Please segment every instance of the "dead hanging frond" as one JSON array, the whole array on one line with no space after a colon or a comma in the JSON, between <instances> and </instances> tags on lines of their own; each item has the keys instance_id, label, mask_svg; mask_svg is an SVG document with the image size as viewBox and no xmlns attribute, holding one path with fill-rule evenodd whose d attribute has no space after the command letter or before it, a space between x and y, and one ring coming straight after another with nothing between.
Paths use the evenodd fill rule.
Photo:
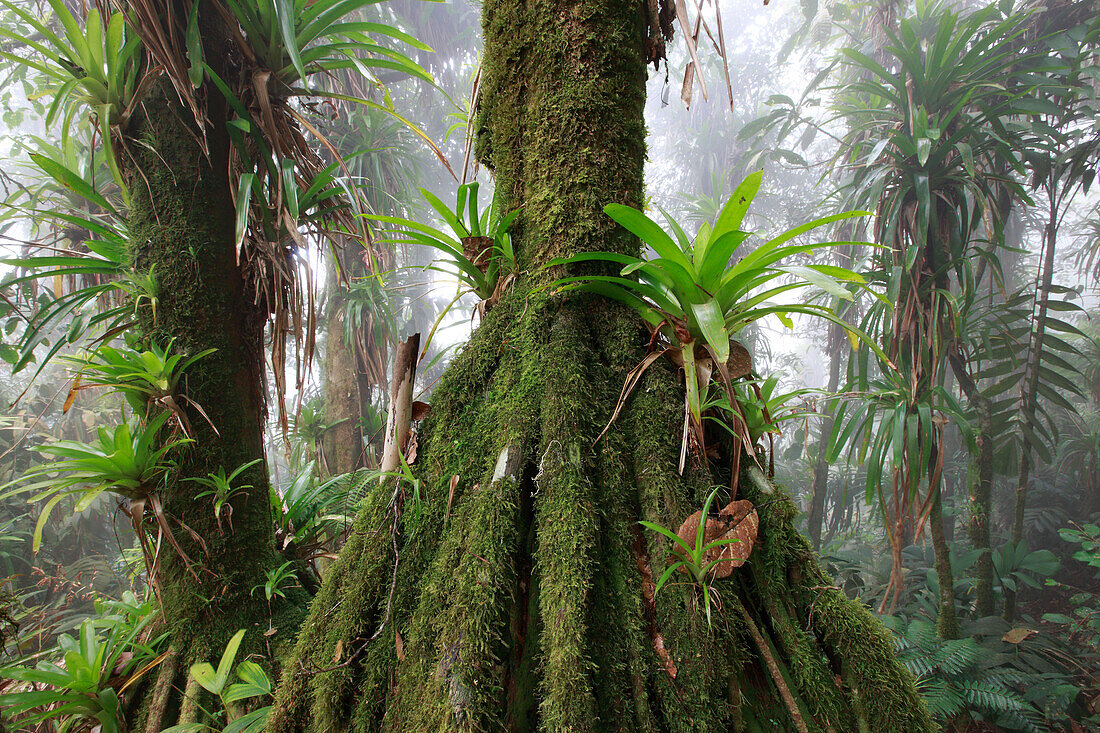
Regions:
<instances>
[{"instance_id":1,"label":"dead hanging frond","mask_svg":"<svg viewBox=\"0 0 1100 733\"><path fill-rule=\"evenodd\" d=\"M690 60L685 69L681 97L686 107L690 108L696 79L705 102L709 97L698 49L701 32L705 33L714 51L722 61L724 79L727 89L730 108L733 109L733 95L720 4L714 0L694 0L695 19L692 23L686 0L647 0L645 7L646 20L649 31L646 43L646 60L658 68L661 60L667 61L667 44L673 40L674 34L673 21L677 24L685 40ZM713 6L713 29L704 17L704 5Z\"/></svg>"},{"instance_id":2,"label":"dead hanging frond","mask_svg":"<svg viewBox=\"0 0 1100 733\"><path fill-rule=\"evenodd\" d=\"M97 5L110 5L126 15L127 24L138 36L146 53L155 63L152 72L162 71L181 102L193 115L199 144L204 154L209 154L205 133L211 124L199 92L203 77L202 42L198 27L198 0L96 0Z\"/></svg>"},{"instance_id":3,"label":"dead hanging frond","mask_svg":"<svg viewBox=\"0 0 1100 733\"><path fill-rule=\"evenodd\" d=\"M395 320L385 283L379 274L374 273L351 279L337 306L343 310L341 317L344 343L353 348L356 354L357 368L362 376L372 387L384 388L389 384L387 371L389 344L394 341Z\"/></svg>"},{"instance_id":4,"label":"dead hanging frond","mask_svg":"<svg viewBox=\"0 0 1100 733\"><path fill-rule=\"evenodd\" d=\"M99 0L119 5L156 67L193 115L204 152L207 132L226 123L231 145L228 174L236 211L235 247L246 290L271 324L270 355L278 399L278 419L285 436L290 428L286 403L288 352L293 349L295 380L300 395L312 363L316 317L312 272L305 251L324 242L334 250L355 239L363 246L370 275L381 271L364 219L368 205L344 159L322 131L325 121L350 105L374 109L391 116L426 141L443 161L442 153L426 135L393 109L375 70L395 71L431 82L430 74L391 44L382 45L375 36L426 51L430 49L398 29L376 21L367 26L357 14L376 0L344 0L335 13L333 3L289 3L278 0L207 0ZM311 81L337 76L356 76L355 96L312 85ZM220 94L226 102L228 120L211 120L206 102L211 94Z\"/></svg>"}]
</instances>

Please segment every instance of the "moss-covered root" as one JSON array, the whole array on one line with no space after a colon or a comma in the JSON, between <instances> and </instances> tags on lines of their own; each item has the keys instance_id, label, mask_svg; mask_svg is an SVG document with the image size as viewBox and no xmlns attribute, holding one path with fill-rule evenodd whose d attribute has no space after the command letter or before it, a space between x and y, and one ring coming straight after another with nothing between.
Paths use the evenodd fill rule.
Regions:
<instances>
[{"instance_id":1,"label":"moss-covered root","mask_svg":"<svg viewBox=\"0 0 1100 733\"><path fill-rule=\"evenodd\" d=\"M702 590L693 585L666 585L656 599L656 623L648 632L650 704L665 727L672 729L757 730L766 727L794 730L849 731L864 725L869 730L925 731L933 729L911 679L897 661L889 634L861 605L844 597L821 572L805 540L793 528L793 506L756 469L742 473L740 494L760 506L760 533L748 563L729 578L713 583L719 606L710 630L702 619ZM673 528L699 507L711 487L701 470L683 480L676 473L677 429L683 416L676 376L659 363L646 375L626 414L640 517ZM646 532L646 554L655 575L667 567L670 545L656 533Z\"/></svg>"},{"instance_id":2,"label":"moss-covered root","mask_svg":"<svg viewBox=\"0 0 1100 733\"><path fill-rule=\"evenodd\" d=\"M793 530L791 507L757 471L743 475L743 495L763 507L760 537L749 563L728 580L718 581L714 622L707 626L698 587L675 580L655 595L647 585L667 567L668 546L656 533L638 533L638 518L676 526L700 504L711 484L702 466L677 474L682 396L676 374L661 362L652 369L607 439L592 443L611 409L636 341L645 340L611 306L574 302L560 306L543 295L515 292L498 306L438 388L430 420L421 437L421 504L382 485L363 503L350 542L320 591L279 691L271 731L572 730L813 730L929 731L927 716L883 629L862 607L839 594L815 564L805 541ZM587 344L609 344L601 354ZM526 308L532 320L514 318Z\"/></svg>"},{"instance_id":3,"label":"moss-covered root","mask_svg":"<svg viewBox=\"0 0 1100 733\"><path fill-rule=\"evenodd\" d=\"M755 469L743 474L741 485L744 495L760 505L780 498L780 502L763 507L760 535L750 563L750 572L741 574L736 589L747 606L758 609L757 622L779 652L786 681L801 708L810 714L807 723L822 730L925 731L935 730L910 676L898 660L890 634L861 603L846 598L817 564L808 542L793 529L793 508L780 492Z\"/></svg>"}]
</instances>

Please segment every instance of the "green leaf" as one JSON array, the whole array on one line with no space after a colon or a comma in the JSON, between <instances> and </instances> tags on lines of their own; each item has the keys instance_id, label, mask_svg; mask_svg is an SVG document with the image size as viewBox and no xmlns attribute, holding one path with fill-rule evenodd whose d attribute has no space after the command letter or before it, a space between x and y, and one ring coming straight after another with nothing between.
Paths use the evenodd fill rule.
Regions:
<instances>
[{"instance_id":1,"label":"green leaf","mask_svg":"<svg viewBox=\"0 0 1100 733\"><path fill-rule=\"evenodd\" d=\"M740 183L722 209L717 219L710 238L712 242L726 233L741 230L745 214L759 190L762 180L762 170L750 174ZM696 253L697 262L706 253Z\"/></svg>"},{"instance_id":2,"label":"green leaf","mask_svg":"<svg viewBox=\"0 0 1100 733\"><path fill-rule=\"evenodd\" d=\"M917 158L918 162L921 166L925 166L928 160L931 150L931 140L926 137L917 138L917 143L916 147L917 151Z\"/></svg>"},{"instance_id":3,"label":"green leaf","mask_svg":"<svg viewBox=\"0 0 1100 733\"><path fill-rule=\"evenodd\" d=\"M695 344L692 340L680 348L685 376L686 398L689 411L695 425L701 425L701 397L696 366L696 361L694 353Z\"/></svg>"},{"instance_id":4,"label":"green leaf","mask_svg":"<svg viewBox=\"0 0 1100 733\"><path fill-rule=\"evenodd\" d=\"M271 710L271 706L266 706L246 714L228 723L221 733L261 733L265 728Z\"/></svg>"},{"instance_id":5,"label":"green leaf","mask_svg":"<svg viewBox=\"0 0 1100 733\"><path fill-rule=\"evenodd\" d=\"M29 156L39 167L58 183L95 205L106 211L117 214L116 209L83 178L62 164L40 153L33 153Z\"/></svg>"},{"instance_id":6,"label":"green leaf","mask_svg":"<svg viewBox=\"0 0 1100 733\"><path fill-rule=\"evenodd\" d=\"M691 553L692 547L674 532L658 524L644 520L643 519L639 524L668 538L678 545L685 551Z\"/></svg>"},{"instance_id":7,"label":"green leaf","mask_svg":"<svg viewBox=\"0 0 1100 733\"><path fill-rule=\"evenodd\" d=\"M188 73L189 80L194 88L200 88L204 75L202 40L198 25L198 11L200 2L193 2L186 27L186 55L190 62Z\"/></svg>"},{"instance_id":8,"label":"green leaf","mask_svg":"<svg viewBox=\"0 0 1100 733\"><path fill-rule=\"evenodd\" d=\"M641 212L628 206L617 204L610 204L604 207L605 213L629 231L637 236L657 253L658 257L667 259L675 263L688 272L693 273L694 268L693 264L670 237L658 224Z\"/></svg>"},{"instance_id":9,"label":"green leaf","mask_svg":"<svg viewBox=\"0 0 1100 733\"><path fill-rule=\"evenodd\" d=\"M975 171L973 151L969 144L960 141L954 144L960 154L962 159L964 168L971 177L975 177Z\"/></svg>"},{"instance_id":10,"label":"green leaf","mask_svg":"<svg viewBox=\"0 0 1100 733\"><path fill-rule=\"evenodd\" d=\"M217 677L213 666L207 662L194 663L190 668L190 674L198 683L202 687L213 694L219 694L221 691L216 682Z\"/></svg>"},{"instance_id":11,"label":"green leaf","mask_svg":"<svg viewBox=\"0 0 1100 733\"><path fill-rule=\"evenodd\" d=\"M706 342L715 352L721 364L725 364L729 357L729 336L726 330L724 316L717 302L713 297L700 304L691 304L690 309L701 329Z\"/></svg>"},{"instance_id":12,"label":"green leaf","mask_svg":"<svg viewBox=\"0 0 1100 733\"><path fill-rule=\"evenodd\" d=\"M299 53L297 33L295 23L297 16L295 0L271 0L273 10L278 21L279 31L284 49L299 77L304 83L307 79L307 73Z\"/></svg>"},{"instance_id":13,"label":"green leaf","mask_svg":"<svg viewBox=\"0 0 1100 733\"><path fill-rule=\"evenodd\" d=\"M257 663L247 660L240 663L236 670L237 675L241 678L242 682L230 685L222 697L225 702L232 702L253 697L272 694L270 681L263 669Z\"/></svg>"}]
</instances>

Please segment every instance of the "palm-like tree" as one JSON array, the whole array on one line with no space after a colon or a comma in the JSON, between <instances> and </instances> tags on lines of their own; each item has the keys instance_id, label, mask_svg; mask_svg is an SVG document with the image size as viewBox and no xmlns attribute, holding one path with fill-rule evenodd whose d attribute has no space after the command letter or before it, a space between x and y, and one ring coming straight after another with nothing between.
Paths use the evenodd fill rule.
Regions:
<instances>
[{"instance_id":1,"label":"palm-like tree","mask_svg":"<svg viewBox=\"0 0 1100 733\"><path fill-rule=\"evenodd\" d=\"M126 262L156 285L152 296L135 304L138 336L190 354L213 350L188 376L181 395L204 410L209 420L190 415L194 441L179 457L173 479L158 492L181 548L161 550L160 570L165 622L172 638L173 658L161 666L146 728L160 730L173 717L190 724L199 711L174 692L185 688L188 665L223 645L235 630L269 618L269 608L250 593L277 564L263 446L265 407L264 329L268 326L281 415L288 350L296 350L306 367L313 347L313 293L305 260L306 235L347 237L363 231L355 214L364 204L339 161L326 160L317 150L329 144L319 130L323 109L316 102L334 96L312 80L347 68L368 76L379 70L424 78L427 74L396 48L411 39L388 25L363 23L349 15L378 0L314 0L119 1L116 14L96 12L80 18L56 0L49 5L64 27L65 35L44 34L43 53L26 62L46 70L58 84L58 107L96 116L121 184L128 193ZM233 531L217 532L217 515L184 478L199 478L249 465L240 482L253 488L232 497ZM293 633L301 597L272 609L287 633ZM355 104L397 116L386 104L359 98ZM260 638L246 642L259 649Z\"/></svg>"},{"instance_id":2,"label":"palm-like tree","mask_svg":"<svg viewBox=\"0 0 1100 733\"><path fill-rule=\"evenodd\" d=\"M1018 59L1016 40L1026 29L1020 16L1003 17L992 7L963 17L935 3L919 7L917 14L901 20L885 48L883 64L851 48L843 51L848 62L865 75L843 91L839 112L851 125L841 164L855 167L849 194L856 202L878 205L874 239L884 247L876 255L878 278L893 303L892 309L875 306L864 320L867 328L880 335L889 359L861 371L856 380L861 406L851 412L844 428L834 431L840 443L862 446L858 455L880 464L868 491L881 490L881 477L889 476L894 489L891 501L883 501L895 564L884 605L896 603L902 591L901 548L913 531L930 518L941 582L941 630L947 637L955 634L954 603L940 510L943 425L951 416L960 419L960 410L943 386L949 353L957 338L958 300L982 278L974 259L994 258L1002 227L996 202L1004 189L1023 197L1023 190L1003 172L1000 160L1018 168L1023 130L1012 120L1019 112L1003 89L1011 83ZM871 371L879 371L889 390L873 390Z\"/></svg>"}]
</instances>

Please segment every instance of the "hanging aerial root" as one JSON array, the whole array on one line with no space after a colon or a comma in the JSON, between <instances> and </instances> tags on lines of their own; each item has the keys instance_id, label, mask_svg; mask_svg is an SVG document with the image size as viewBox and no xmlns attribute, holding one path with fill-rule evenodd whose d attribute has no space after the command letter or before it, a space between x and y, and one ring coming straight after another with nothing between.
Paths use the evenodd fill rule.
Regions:
<instances>
[{"instance_id":1,"label":"hanging aerial root","mask_svg":"<svg viewBox=\"0 0 1100 733\"><path fill-rule=\"evenodd\" d=\"M178 668L178 654L174 648L170 647L158 671L155 683L148 704L145 729L146 733L159 733L165 727L164 722Z\"/></svg>"},{"instance_id":2,"label":"hanging aerial root","mask_svg":"<svg viewBox=\"0 0 1100 733\"><path fill-rule=\"evenodd\" d=\"M734 598L733 602L734 608L743 621L777 688L790 716L792 721L799 733L808 733L808 729L802 717L799 706L785 680L781 670L768 642L764 637L749 613L739 599Z\"/></svg>"},{"instance_id":3,"label":"hanging aerial root","mask_svg":"<svg viewBox=\"0 0 1100 733\"><path fill-rule=\"evenodd\" d=\"M760 573L754 573L768 624L772 630L772 636L785 660L799 697L806 706L811 718L827 731L845 731L855 728L855 718L838 685L838 679L834 671L828 668L827 659L813 634L797 625L793 603L786 585L769 581Z\"/></svg>"}]
</instances>

